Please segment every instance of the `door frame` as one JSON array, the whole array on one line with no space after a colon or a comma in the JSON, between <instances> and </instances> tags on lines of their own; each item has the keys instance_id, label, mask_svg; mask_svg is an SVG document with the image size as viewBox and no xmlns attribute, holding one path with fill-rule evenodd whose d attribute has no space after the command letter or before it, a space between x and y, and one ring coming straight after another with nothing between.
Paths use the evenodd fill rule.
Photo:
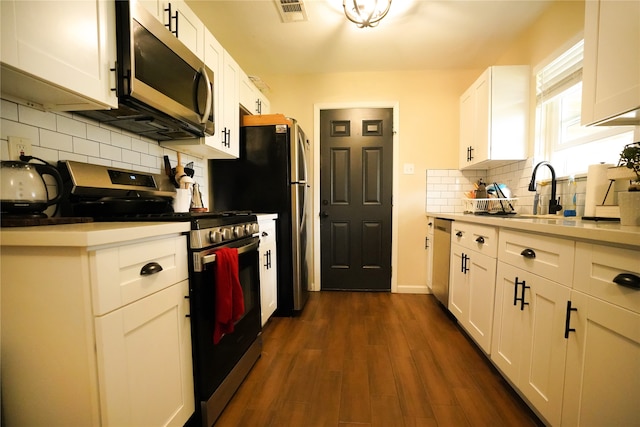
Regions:
<instances>
[{"instance_id":1,"label":"door frame","mask_svg":"<svg viewBox=\"0 0 640 427\"><path fill-rule=\"evenodd\" d=\"M372 102L354 102L322 103L314 104L314 132L313 157L313 184L312 188L313 200L313 255L313 282L311 291L321 291L320 236L320 112L324 110L362 108L393 108L393 157L392 190L394 198L398 193L399 173L400 130L399 117L399 101L374 101ZM396 202L392 202L391 259L391 293L398 293L397 276L398 246L397 234L398 230L398 211Z\"/></svg>"}]
</instances>

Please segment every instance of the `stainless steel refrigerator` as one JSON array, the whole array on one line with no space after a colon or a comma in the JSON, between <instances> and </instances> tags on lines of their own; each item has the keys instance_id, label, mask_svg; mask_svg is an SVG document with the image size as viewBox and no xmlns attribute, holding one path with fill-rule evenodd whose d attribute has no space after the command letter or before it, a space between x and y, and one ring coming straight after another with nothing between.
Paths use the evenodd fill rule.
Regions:
<instances>
[{"instance_id":1,"label":"stainless steel refrigerator","mask_svg":"<svg viewBox=\"0 0 640 427\"><path fill-rule=\"evenodd\" d=\"M215 211L234 210L248 210L258 213L278 213L277 227L278 307L275 315L288 316L301 311L307 301L310 282L311 243L310 186L307 164L309 156L309 141L295 120L289 119L289 124L276 124L242 127L240 135L240 158L233 160L210 160L209 167L213 205Z\"/></svg>"}]
</instances>

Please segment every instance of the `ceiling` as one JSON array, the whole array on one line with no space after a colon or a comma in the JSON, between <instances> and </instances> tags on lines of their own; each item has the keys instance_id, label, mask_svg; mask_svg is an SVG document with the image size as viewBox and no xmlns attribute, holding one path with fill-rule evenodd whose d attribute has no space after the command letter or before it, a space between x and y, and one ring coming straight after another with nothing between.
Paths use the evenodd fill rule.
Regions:
<instances>
[{"instance_id":1,"label":"ceiling","mask_svg":"<svg viewBox=\"0 0 640 427\"><path fill-rule=\"evenodd\" d=\"M204 22L217 39L249 75L325 73L347 72L437 69L467 69L484 68L497 59L511 40L532 23L554 0L393 0L389 13L376 28L358 28L344 17L341 0L302 0L308 16L308 21L283 23L274 0L187 0L188 4Z\"/></svg>"}]
</instances>

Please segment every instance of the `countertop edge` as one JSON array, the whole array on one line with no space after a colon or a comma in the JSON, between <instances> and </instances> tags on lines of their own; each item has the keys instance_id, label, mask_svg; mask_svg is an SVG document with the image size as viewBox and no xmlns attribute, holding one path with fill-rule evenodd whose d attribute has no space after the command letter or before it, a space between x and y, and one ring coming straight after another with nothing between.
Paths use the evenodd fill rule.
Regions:
<instances>
[{"instance_id":1,"label":"countertop edge","mask_svg":"<svg viewBox=\"0 0 640 427\"><path fill-rule=\"evenodd\" d=\"M630 226L621 226L618 222L596 221L583 221L579 219L566 219L560 216L558 219L514 218L493 217L480 215L452 213L425 212L427 217L439 218L499 227L506 229L540 233L554 236L601 243L608 243L617 245L630 246L640 251L640 227Z\"/></svg>"},{"instance_id":2,"label":"countertop edge","mask_svg":"<svg viewBox=\"0 0 640 427\"><path fill-rule=\"evenodd\" d=\"M141 239L173 234L181 234L190 231L190 222L90 222L92 223L69 224L23 227L0 228L0 246L31 247L45 246L54 247L88 247L120 243Z\"/></svg>"}]
</instances>

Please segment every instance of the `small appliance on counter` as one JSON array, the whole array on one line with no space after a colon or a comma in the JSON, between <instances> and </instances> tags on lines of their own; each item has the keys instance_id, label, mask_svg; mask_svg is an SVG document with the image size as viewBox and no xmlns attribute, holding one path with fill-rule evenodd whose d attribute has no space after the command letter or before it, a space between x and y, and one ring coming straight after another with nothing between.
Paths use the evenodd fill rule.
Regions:
<instances>
[{"instance_id":1,"label":"small appliance on counter","mask_svg":"<svg viewBox=\"0 0 640 427\"><path fill-rule=\"evenodd\" d=\"M2 161L0 167L0 183L1 217L3 227L16 226L47 225L73 222L68 220L61 220L57 218L49 218L44 212L48 207L56 204L61 200L63 184L61 176L57 169L43 160L30 156L21 156L22 161ZM55 197L50 197L44 178L45 174L53 177L56 183L56 193ZM39 160L42 164L30 163L31 160Z\"/></svg>"}]
</instances>

